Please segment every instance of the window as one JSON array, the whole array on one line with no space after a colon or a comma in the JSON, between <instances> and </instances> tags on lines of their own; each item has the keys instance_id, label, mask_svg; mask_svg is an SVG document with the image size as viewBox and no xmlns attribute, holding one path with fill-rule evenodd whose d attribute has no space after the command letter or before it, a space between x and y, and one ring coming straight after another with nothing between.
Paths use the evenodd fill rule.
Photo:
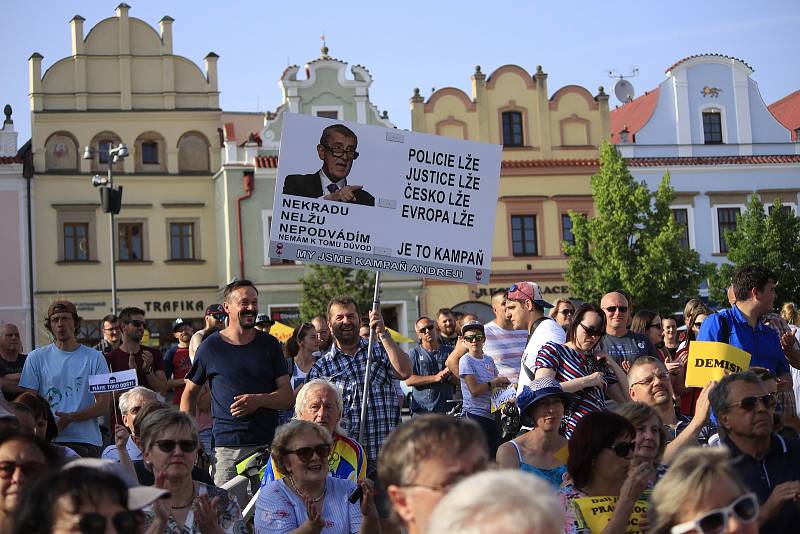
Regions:
<instances>
[{"instance_id":1,"label":"window","mask_svg":"<svg viewBox=\"0 0 800 534\"><path fill-rule=\"evenodd\" d=\"M528 256L537 255L536 222L536 218L533 214L523 216L511 216L512 238L512 252L514 256Z\"/></svg>"},{"instance_id":2,"label":"window","mask_svg":"<svg viewBox=\"0 0 800 534\"><path fill-rule=\"evenodd\" d=\"M170 224L170 260L195 260L194 249L194 223L188 222L174 222Z\"/></svg>"},{"instance_id":3,"label":"window","mask_svg":"<svg viewBox=\"0 0 800 534\"><path fill-rule=\"evenodd\" d=\"M737 220L740 213L740 208L736 207L731 208L717 208L717 218L719 241L719 253L728 253L728 246L724 238L724 233L726 230L731 231L735 231L737 226Z\"/></svg>"},{"instance_id":4,"label":"window","mask_svg":"<svg viewBox=\"0 0 800 534\"><path fill-rule=\"evenodd\" d=\"M522 113L514 111L502 112L503 145L507 147L514 147L523 146Z\"/></svg>"},{"instance_id":5,"label":"window","mask_svg":"<svg viewBox=\"0 0 800 534\"><path fill-rule=\"evenodd\" d=\"M118 260L123 262L128 261L132 262L144 260L143 251L143 236L144 232L143 227L143 223L138 222L132 223L118 223Z\"/></svg>"},{"instance_id":6,"label":"window","mask_svg":"<svg viewBox=\"0 0 800 534\"><path fill-rule=\"evenodd\" d=\"M679 239L679 244L682 249L687 250L690 248L689 233L688 209L684 208L671 209L672 215L678 227L682 227L682 233Z\"/></svg>"},{"instance_id":7,"label":"window","mask_svg":"<svg viewBox=\"0 0 800 534\"><path fill-rule=\"evenodd\" d=\"M326 111L321 110L316 112L316 116L319 117L331 119L336 120L338 120L338 111L332 110L324 110Z\"/></svg>"},{"instance_id":8,"label":"window","mask_svg":"<svg viewBox=\"0 0 800 534\"><path fill-rule=\"evenodd\" d=\"M704 144L722 144L723 140L722 135L722 128L721 113L717 110L702 112L703 123L704 139Z\"/></svg>"},{"instance_id":9,"label":"window","mask_svg":"<svg viewBox=\"0 0 800 534\"><path fill-rule=\"evenodd\" d=\"M150 141L142 143L142 163L146 165L159 163L159 156L158 143L154 141Z\"/></svg>"},{"instance_id":10,"label":"window","mask_svg":"<svg viewBox=\"0 0 800 534\"><path fill-rule=\"evenodd\" d=\"M784 204L780 207L781 214L782 213L791 216L793 213L792 206ZM768 209L768 214L770 215L772 214L774 210L774 206L769 204Z\"/></svg>"},{"instance_id":11,"label":"window","mask_svg":"<svg viewBox=\"0 0 800 534\"><path fill-rule=\"evenodd\" d=\"M66 222L62 225L63 233L64 261L72 262L77 261L85 261L89 260L89 223Z\"/></svg>"},{"instance_id":12,"label":"window","mask_svg":"<svg viewBox=\"0 0 800 534\"><path fill-rule=\"evenodd\" d=\"M112 141L100 141L98 145L98 159L99 163L104 164L108 164L109 160L109 151L112 146Z\"/></svg>"},{"instance_id":13,"label":"window","mask_svg":"<svg viewBox=\"0 0 800 534\"><path fill-rule=\"evenodd\" d=\"M574 236L572 232L572 222L571 218L569 214L561 214L562 224L562 241L566 242L571 245L575 244Z\"/></svg>"}]
</instances>

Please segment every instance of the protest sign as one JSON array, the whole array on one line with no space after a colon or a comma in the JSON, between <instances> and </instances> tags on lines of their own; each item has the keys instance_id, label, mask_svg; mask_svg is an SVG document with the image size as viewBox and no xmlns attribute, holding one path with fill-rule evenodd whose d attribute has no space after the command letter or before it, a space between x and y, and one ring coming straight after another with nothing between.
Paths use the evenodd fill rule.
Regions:
<instances>
[{"instance_id":1,"label":"protest sign","mask_svg":"<svg viewBox=\"0 0 800 534\"><path fill-rule=\"evenodd\" d=\"M489 278L502 146L450 139L439 136L287 113L284 118L269 243L269 257L274 258L390 272L469 283L485 283ZM328 131L325 142L321 144L323 129L340 124ZM346 180L346 190L335 190L344 183L338 180Z\"/></svg>"},{"instance_id":2,"label":"protest sign","mask_svg":"<svg viewBox=\"0 0 800 534\"><path fill-rule=\"evenodd\" d=\"M491 412L493 413L501 409L506 403L515 398L516 394L516 388L515 384L511 384L505 387L499 387L491 389Z\"/></svg>"},{"instance_id":3,"label":"protest sign","mask_svg":"<svg viewBox=\"0 0 800 534\"><path fill-rule=\"evenodd\" d=\"M611 520L617 503L617 497L605 496L600 497L588 497L575 499L573 502L580 517L591 533L596 534L600 534ZM649 503L645 500L637 500L634 506L627 526L625 530L626 534L641 534L642 532L640 525L642 518L646 517Z\"/></svg>"},{"instance_id":4,"label":"protest sign","mask_svg":"<svg viewBox=\"0 0 800 534\"><path fill-rule=\"evenodd\" d=\"M740 372L749 368L751 355L741 349L725 343L702 341L692 341L689 346L687 369L685 382L686 386L703 387L710 381L720 379L726 374Z\"/></svg>"},{"instance_id":5,"label":"protest sign","mask_svg":"<svg viewBox=\"0 0 800 534\"><path fill-rule=\"evenodd\" d=\"M119 392L131 389L138 384L136 370L134 369L127 370L104 374L92 375L88 376L89 389L91 393Z\"/></svg>"}]
</instances>

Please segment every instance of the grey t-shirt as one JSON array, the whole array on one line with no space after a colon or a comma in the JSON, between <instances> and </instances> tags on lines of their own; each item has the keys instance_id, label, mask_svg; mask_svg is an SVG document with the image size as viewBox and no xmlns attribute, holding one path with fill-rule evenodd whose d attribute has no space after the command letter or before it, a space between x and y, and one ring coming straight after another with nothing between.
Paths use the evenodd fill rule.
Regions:
<instances>
[{"instance_id":1,"label":"grey t-shirt","mask_svg":"<svg viewBox=\"0 0 800 534\"><path fill-rule=\"evenodd\" d=\"M629 330L625 335L620 337L606 334L596 348L594 352L603 351L607 353L621 366L624 360L633 363L639 356L648 355L656 358L660 358L654 346L645 335L632 332Z\"/></svg>"},{"instance_id":2,"label":"grey t-shirt","mask_svg":"<svg viewBox=\"0 0 800 534\"><path fill-rule=\"evenodd\" d=\"M463 408L467 413L487 418L493 418L491 411L491 392L476 396L472 395L466 382L464 377L468 375L473 375L478 383L487 383L500 374L492 358L484 353L483 358L476 358L466 353L459 362L459 375L461 379L461 385L463 401Z\"/></svg>"}]
</instances>

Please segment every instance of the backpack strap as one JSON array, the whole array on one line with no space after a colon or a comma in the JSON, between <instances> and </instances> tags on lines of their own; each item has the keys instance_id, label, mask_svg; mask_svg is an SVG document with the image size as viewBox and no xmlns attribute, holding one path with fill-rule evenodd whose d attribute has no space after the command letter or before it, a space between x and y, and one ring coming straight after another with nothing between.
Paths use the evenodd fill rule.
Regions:
<instances>
[{"instance_id":1,"label":"backpack strap","mask_svg":"<svg viewBox=\"0 0 800 534\"><path fill-rule=\"evenodd\" d=\"M550 317L544 316L538 319L533 323L529 332L528 341L529 341L538 327L540 325L546 320L552 320ZM526 375L531 381L535 379L532 371L526 366L525 366L523 361L522 367Z\"/></svg>"}]
</instances>

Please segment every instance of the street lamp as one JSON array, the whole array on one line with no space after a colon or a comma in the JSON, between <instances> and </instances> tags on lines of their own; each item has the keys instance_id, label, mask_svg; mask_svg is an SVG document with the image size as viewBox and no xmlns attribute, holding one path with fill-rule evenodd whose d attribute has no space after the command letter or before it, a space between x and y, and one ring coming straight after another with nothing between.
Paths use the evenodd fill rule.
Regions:
<instances>
[{"instance_id":1,"label":"street lamp","mask_svg":"<svg viewBox=\"0 0 800 534\"><path fill-rule=\"evenodd\" d=\"M122 186L113 187L113 165L130 155L126 144L120 144L116 148L109 145L108 154L108 169L106 178L98 174L93 176L91 182L93 187L100 189L101 204L104 213L108 213L110 217L110 238L111 268L112 314L117 315L116 282L115 248L116 238L114 224L114 215L119 213L121 209L122 193ZM94 159L96 151L86 145L83 159L88 160Z\"/></svg>"}]
</instances>

